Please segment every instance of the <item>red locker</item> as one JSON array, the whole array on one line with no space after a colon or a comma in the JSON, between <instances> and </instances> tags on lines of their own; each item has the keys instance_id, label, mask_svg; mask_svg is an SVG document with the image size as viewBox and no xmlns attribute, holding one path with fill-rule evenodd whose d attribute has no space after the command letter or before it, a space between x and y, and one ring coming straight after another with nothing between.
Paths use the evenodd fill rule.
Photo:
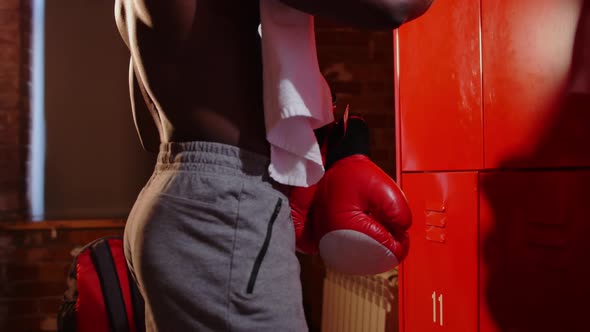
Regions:
<instances>
[{"instance_id":1,"label":"red locker","mask_svg":"<svg viewBox=\"0 0 590 332\"><path fill-rule=\"evenodd\" d=\"M427 332L431 331L472 332L477 331L477 306L478 302L477 265L477 233L478 201L477 184L478 178L476 172L404 174L402 179L407 197L413 212L414 224L410 231L411 245L411 252L404 265L404 290L405 332Z\"/></svg>"},{"instance_id":2,"label":"red locker","mask_svg":"<svg viewBox=\"0 0 590 332\"><path fill-rule=\"evenodd\" d=\"M590 231L590 215L588 211L590 194L590 170L578 171L562 171L528 172L507 171L480 174L481 202L480 237L481 248L480 295L481 332L504 331L582 331L589 329L586 316L590 309L590 264L590 242L588 238Z\"/></svg>"},{"instance_id":3,"label":"red locker","mask_svg":"<svg viewBox=\"0 0 590 332\"><path fill-rule=\"evenodd\" d=\"M590 61L575 58L584 57L583 39L575 37L581 19L588 20L582 14L582 0L512 0L508 1L482 0L482 28L485 154L485 168L520 167L524 168L573 166L590 166L590 90L588 86L575 89L573 85L583 61ZM581 95L581 91L588 95Z\"/></svg>"},{"instance_id":4,"label":"red locker","mask_svg":"<svg viewBox=\"0 0 590 332\"><path fill-rule=\"evenodd\" d=\"M585 318L590 309L590 155L590 58L586 52L590 47L590 2L581 0L520 0L508 1L486 0L437 0L425 16L401 28L394 39L396 62L398 165L402 186L409 199L415 222L410 232L411 250L401 272L401 332L456 331L502 332L506 331L563 332L590 330ZM442 294L443 326L441 327L438 298Z\"/></svg>"},{"instance_id":5,"label":"red locker","mask_svg":"<svg viewBox=\"0 0 590 332\"><path fill-rule=\"evenodd\" d=\"M402 171L445 170L458 170L477 169L483 166L483 145L481 99L481 82L479 20L480 5L478 0L436 0L426 14L418 20L399 29L398 67L399 79L399 99L401 114L401 161Z\"/></svg>"}]
</instances>

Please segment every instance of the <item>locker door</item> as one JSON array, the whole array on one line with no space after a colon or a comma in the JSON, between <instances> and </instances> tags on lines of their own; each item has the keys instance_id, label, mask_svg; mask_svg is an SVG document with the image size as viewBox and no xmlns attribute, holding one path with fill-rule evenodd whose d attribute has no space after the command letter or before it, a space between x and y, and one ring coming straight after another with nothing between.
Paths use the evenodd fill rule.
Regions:
<instances>
[{"instance_id":1,"label":"locker door","mask_svg":"<svg viewBox=\"0 0 590 332\"><path fill-rule=\"evenodd\" d=\"M477 185L478 177L476 172L451 173L407 174L402 175L404 189L412 209L414 222L410 232L410 254L404 265L402 285L404 293L404 311L405 332L423 332L438 331L461 332L476 332L478 319L477 300L478 287L477 278L477 232L478 200Z\"/></svg>"},{"instance_id":2,"label":"locker door","mask_svg":"<svg viewBox=\"0 0 590 332\"><path fill-rule=\"evenodd\" d=\"M590 87L587 82L570 91L570 86L578 74L584 75L580 68L583 62L590 61L584 53L589 46L590 39L575 38L580 16L586 21L590 20L590 6L586 6L586 14L581 16L583 0L512 0L508 1L482 0L482 30L484 97L485 168L518 168L569 166L590 166Z\"/></svg>"},{"instance_id":3,"label":"locker door","mask_svg":"<svg viewBox=\"0 0 590 332\"><path fill-rule=\"evenodd\" d=\"M590 307L590 244L588 238L590 231L590 170L580 171L559 171L525 172L511 171L487 173L482 174L480 179L481 209L480 226L481 259L480 288L481 332L518 331L552 332L559 331L589 331L590 327L587 317Z\"/></svg>"},{"instance_id":4,"label":"locker door","mask_svg":"<svg viewBox=\"0 0 590 332\"><path fill-rule=\"evenodd\" d=\"M482 129L480 47L480 9L479 0L436 0L426 14L415 21L400 28L396 44L397 70L398 74L402 161L402 171L443 170L464 170L479 169L483 167L483 134Z\"/></svg>"}]
</instances>

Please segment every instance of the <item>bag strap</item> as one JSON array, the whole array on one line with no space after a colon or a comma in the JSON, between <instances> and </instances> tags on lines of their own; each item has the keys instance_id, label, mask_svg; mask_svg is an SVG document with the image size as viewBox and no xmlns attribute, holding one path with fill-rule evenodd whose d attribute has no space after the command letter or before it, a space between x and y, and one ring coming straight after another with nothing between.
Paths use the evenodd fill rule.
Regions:
<instances>
[{"instance_id":1,"label":"bag strap","mask_svg":"<svg viewBox=\"0 0 590 332\"><path fill-rule=\"evenodd\" d=\"M139 291L137 286L136 281L127 265L127 274L129 277L129 284L131 296L133 307L133 312L136 332L145 332L145 303L143 297Z\"/></svg>"},{"instance_id":2,"label":"bag strap","mask_svg":"<svg viewBox=\"0 0 590 332\"><path fill-rule=\"evenodd\" d=\"M109 320L112 332L129 332L128 319L125 304L114 261L110 248L106 239L95 243L90 247L91 251L91 257L96 268L96 271L99 278L103 295L106 310Z\"/></svg>"}]
</instances>

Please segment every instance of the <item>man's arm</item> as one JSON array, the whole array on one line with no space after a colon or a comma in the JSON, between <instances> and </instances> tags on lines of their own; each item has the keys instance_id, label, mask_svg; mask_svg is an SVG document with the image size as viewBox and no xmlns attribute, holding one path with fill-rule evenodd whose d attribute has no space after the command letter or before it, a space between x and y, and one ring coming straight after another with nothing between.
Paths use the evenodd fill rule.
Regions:
<instances>
[{"instance_id":1,"label":"man's arm","mask_svg":"<svg viewBox=\"0 0 590 332\"><path fill-rule=\"evenodd\" d=\"M394 29L409 21L418 17L425 13L434 0L279 0L290 6L313 15L323 16L358 28L377 29L384 29L382 30Z\"/></svg>"}]
</instances>

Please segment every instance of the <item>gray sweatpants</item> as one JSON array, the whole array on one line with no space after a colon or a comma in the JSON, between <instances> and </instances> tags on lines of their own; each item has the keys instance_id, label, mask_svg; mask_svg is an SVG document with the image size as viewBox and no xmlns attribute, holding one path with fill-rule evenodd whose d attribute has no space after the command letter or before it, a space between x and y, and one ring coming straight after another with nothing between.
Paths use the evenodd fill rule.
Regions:
<instances>
[{"instance_id":1,"label":"gray sweatpants","mask_svg":"<svg viewBox=\"0 0 590 332\"><path fill-rule=\"evenodd\" d=\"M288 199L267 174L268 158L232 146L206 142L165 143L161 147L155 172L140 194L130 214L125 231L125 251L128 263L146 300L146 325L148 331L173 332L204 331L308 331L303 311L299 264L295 254L295 240Z\"/></svg>"}]
</instances>

